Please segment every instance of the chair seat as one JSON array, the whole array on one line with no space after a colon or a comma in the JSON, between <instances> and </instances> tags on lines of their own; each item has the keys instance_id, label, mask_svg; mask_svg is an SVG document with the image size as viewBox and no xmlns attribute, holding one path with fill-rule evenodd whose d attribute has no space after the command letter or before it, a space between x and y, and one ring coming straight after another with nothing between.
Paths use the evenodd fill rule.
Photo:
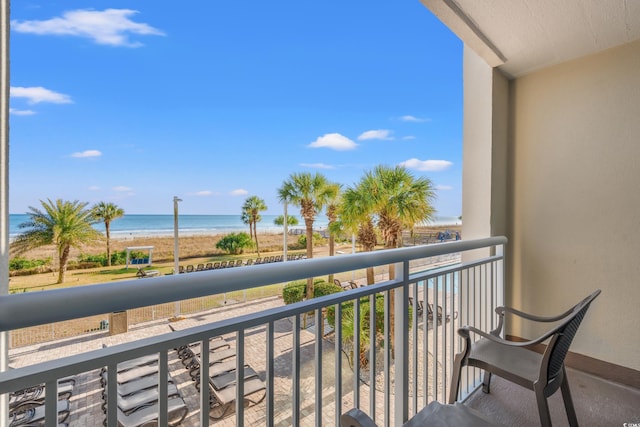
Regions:
<instances>
[{"instance_id":1,"label":"chair seat","mask_svg":"<svg viewBox=\"0 0 640 427\"><path fill-rule=\"evenodd\" d=\"M500 345L483 338L473 344L469 356L469 365L479 367L485 369L488 365L492 367L489 370L499 376L509 380L532 390L533 384L537 379L539 374L539 368L542 362L542 354L520 347L509 347L504 345Z\"/></svg>"},{"instance_id":2,"label":"chair seat","mask_svg":"<svg viewBox=\"0 0 640 427\"><path fill-rule=\"evenodd\" d=\"M479 412L462 404L458 403L447 405L442 404L436 401L433 401L419 412L406 423L405 422L404 427L420 427L424 426L433 427L491 427L499 425Z\"/></svg>"}]
</instances>

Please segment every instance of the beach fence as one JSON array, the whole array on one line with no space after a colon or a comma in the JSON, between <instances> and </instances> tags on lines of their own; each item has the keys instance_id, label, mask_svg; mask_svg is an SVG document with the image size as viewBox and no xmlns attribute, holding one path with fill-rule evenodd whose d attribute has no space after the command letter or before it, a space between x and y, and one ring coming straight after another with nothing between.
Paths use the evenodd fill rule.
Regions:
<instances>
[{"instance_id":1,"label":"beach fence","mask_svg":"<svg viewBox=\"0 0 640 427\"><path fill-rule=\"evenodd\" d=\"M177 315L188 315L230 305L273 296L282 295L282 285L273 285L247 290L240 290L232 292L178 301L179 310L176 314L176 304L172 302L133 309L126 311L126 320L125 329L140 324L157 320L168 319ZM111 313L104 314L14 330L10 334L10 347L14 349L68 338L79 337L91 334L107 334L113 331L115 325L111 324L113 318Z\"/></svg>"}]
</instances>

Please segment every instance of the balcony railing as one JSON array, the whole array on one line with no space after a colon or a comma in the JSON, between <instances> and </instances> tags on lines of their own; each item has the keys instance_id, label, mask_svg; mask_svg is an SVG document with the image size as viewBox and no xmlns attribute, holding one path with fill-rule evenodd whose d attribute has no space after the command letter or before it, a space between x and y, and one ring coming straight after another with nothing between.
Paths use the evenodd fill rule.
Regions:
<instances>
[{"instance_id":1,"label":"balcony railing","mask_svg":"<svg viewBox=\"0 0 640 427\"><path fill-rule=\"evenodd\" d=\"M472 324L485 329L491 328L494 308L503 302L504 237L473 240L232 269L13 295L0 297L0 330L4 333L27 327L182 300L257 288L269 285L380 266L390 265L391 277L368 286L163 334L19 368L0 373L0 395L40 384L46 386L45 417L47 425L57 425L58 378L73 376L98 388L98 371L106 366L106 390L117 390L116 373L119 363L152 354L158 354L158 425L168 424L168 377L178 366L175 348L199 342L202 356L198 394L188 379L179 387L182 392L193 391L196 400L187 403L190 411L184 425L210 425L209 354L212 338L222 336L235 345L236 373L247 364L255 370L265 387L265 400L245 408L243 381L237 382L235 405L222 422L241 426L248 422L269 425L338 424L340 414L352 407L359 407L369 413L379 425L399 425L433 400L443 400L446 395L453 357L460 345L455 331L461 324ZM438 256L460 253L473 260L430 269L430 260ZM106 419L109 426L117 426L117 393L106 393ZM464 380L463 393L469 393L480 383L479 377L472 372ZM381 319L376 318L376 310L365 310L376 305L383 307Z\"/></svg>"}]
</instances>

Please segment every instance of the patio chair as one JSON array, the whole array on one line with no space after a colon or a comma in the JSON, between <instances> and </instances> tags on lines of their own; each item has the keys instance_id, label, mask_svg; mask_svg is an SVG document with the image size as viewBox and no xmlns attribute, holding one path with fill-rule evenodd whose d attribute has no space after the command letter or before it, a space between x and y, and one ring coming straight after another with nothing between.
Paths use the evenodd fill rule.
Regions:
<instances>
[{"instance_id":1,"label":"patio chair","mask_svg":"<svg viewBox=\"0 0 640 427\"><path fill-rule=\"evenodd\" d=\"M416 302L416 311L419 318L422 317L424 309L423 301L419 299L417 299ZM413 299L412 297L408 297L408 299L409 305L413 307Z\"/></svg>"},{"instance_id":2,"label":"patio chair","mask_svg":"<svg viewBox=\"0 0 640 427\"><path fill-rule=\"evenodd\" d=\"M402 426L405 427L492 427L497 425L481 413L473 409L459 403L452 405L444 405L437 401L432 401L428 406L424 408ZM340 419L340 427L378 427L369 416L361 410L354 408L343 414Z\"/></svg>"},{"instance_id":3,"label":"patio chair","mask_svg":"<svg viewBox=\"0 0 640 427\"><path fill-rule=\"evenodd\" d=\"M204 268L205 270L209 270L213 269L213 264L212 262L208 262L208 264L207 262Z\"/></svg>"},{"instance_id":4,"label":"patio chair","mask_svg":"<svg viewBox=\"0 0 640 427\"><path fill-rule=\"evenodd\" d=\"M444 318L446 322L448 322L453 319L456 319L458 315L458 311L454 311L453 317L449 314L444 315L442 306L438 305L437 308L437 314L438 324L441 324ZM434 318L434 304L427 304L427 316L429 320L433 322Z\"/></svg>"},{"instance_id":5,"label":"patio chair","mask_svg":"<svg viewBox=\"0 0 640 427\"><path fill-rule=\"evenodd\" d=\"M44 426L45 408L44 404L21 411L10 412L9 423L9 427L34 426ZM64 423L70 414L70 409L69 400L65 399L57 401L58 423Z\"/></svg>"},{"instance_id":6,"label":"patio chair","mask_svg":"<svg viewBox=\"0 0 640 427\"><path fill-rule=\"evenodd\" d=\"M194 272L195 270L193 265L187 265L186 268L186 272L189 273Z\"/></svg>"},{"instance_id":7,"label":"patio chair","mask_svg":"<svg viewBox=\"0 0 640 427\"><path fill-rule=\"evenodd\" d=\"M499 307L495 310L499 318L498 326L488 334L471 326L462 327L457 331L464 339L465 345L463 351L456 355L453 368L453 375L449 397L449 403L455 402L458 395L461 371L463 366L477 367L484 370L483 391L489 394L491 375L495 374L507 380L534 391L537 401L540 420L543 427L552 426L547 399L560 388L562 393L566 412L571 426L577 426L578 424L564 365L565 358L576 332L590 305L601 292L597 290L569 310L557 316L545 317L528 314L509 307ZM524 342L513 342L499 338L503 328L505 313L509 313L530 321L541 322L560 322L537 339ZM530 346L542 343L549 340L543 355L527 348ZM482 338L472 343L470 335L471 331Z\"/></svg>"}]
</instances>

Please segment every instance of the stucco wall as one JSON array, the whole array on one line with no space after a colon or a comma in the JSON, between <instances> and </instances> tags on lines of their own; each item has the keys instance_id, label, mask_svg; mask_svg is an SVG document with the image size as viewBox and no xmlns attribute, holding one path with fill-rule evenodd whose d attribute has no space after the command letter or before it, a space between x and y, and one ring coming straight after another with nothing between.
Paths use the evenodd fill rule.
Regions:
<instances>
[{"instance_id":1,"label":"stucco wall","mask_svg":"<svg viewBox=\"0 0 640 427\"><path fill-rule=\"evenodd\" d=\"M545 314L559 313L598 287L604 292L593 304L573 345L572 351L640 371L640 192L640 41L620 47L543 70L511 82L511 139L509 145L509 197L508 212L510 220L508 253L510 264L507 280L507 303L530 312ZM515 323L510 333L532 339L539 331Z\"/></svg>"}]
</instances>

